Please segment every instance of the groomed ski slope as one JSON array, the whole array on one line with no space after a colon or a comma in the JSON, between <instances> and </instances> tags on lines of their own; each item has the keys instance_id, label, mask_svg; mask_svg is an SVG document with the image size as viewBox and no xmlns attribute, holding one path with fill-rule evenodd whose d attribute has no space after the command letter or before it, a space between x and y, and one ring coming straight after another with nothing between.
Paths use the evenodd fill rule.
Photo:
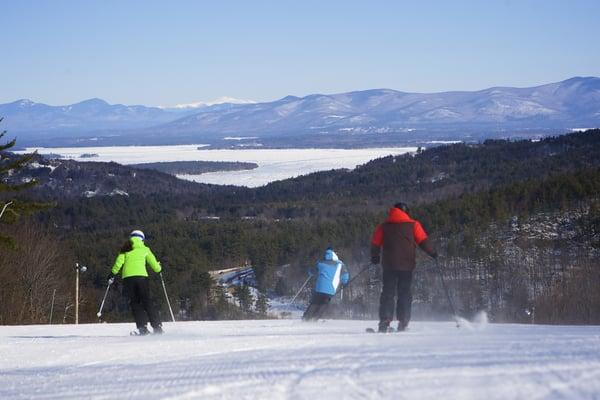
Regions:
<instances>
[{"instance_id":1,"label":"groomed ski slope","mask_svg":"<svg viewBox=\"0 0 600 400\"><path fill-rule=\"evenodd\" d=\"M375 322L328 320L324 322L304 323L298 320L254 320L250 321L181 322L165 324L164 336L129 337L133 324L100 324L37 326L0 326L0 399L210 399L381 399L600 399L600 326L544 326L505 324L465 324L458 330L453 322L413 322L408 332L384 334L365 333L365 328L375 326Z\"/></svg>"}]
</instances>

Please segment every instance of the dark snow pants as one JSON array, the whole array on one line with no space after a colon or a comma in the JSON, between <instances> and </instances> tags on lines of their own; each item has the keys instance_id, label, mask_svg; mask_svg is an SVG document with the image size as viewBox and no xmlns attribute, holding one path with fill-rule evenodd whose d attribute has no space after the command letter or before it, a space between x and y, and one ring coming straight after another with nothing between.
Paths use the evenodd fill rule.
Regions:
<instances>
[{"instance_id":1,"label":"dark snow pants","mask_svg":"<svg viewBox=\"0 0 600 400\"><path fill-rule=\"evenodd\" d=\"M302 319L306 321L317 320L321 318L331 300L332 296L327 294L315 292L312 297L311 302L308 307L303 316Z\"/></svg>"},{"instance_id":2,"label":"dark snow pants","mask_svg":"<svg viewBox=\"0 0 600 400\"><path fill-rule=\"evenodd\" d=\"M149 320L153 328L161 327L161 322L158 316L158 314L152 303L150 296L148 278L140 276L134 276L123 279L124 288L124 292L129 299L131 308L136 324L137 328L145 328L148 321Z\"/></svg>"},{"instance_id":3,"label":"dark snow pants","mask_svg":"<svg viewBox=\"0 0 600 400\"><path fill-rule=\"evenodd\" d=\"M411 316L412 294L411 288L412 282L412 271L399 271L388 269L383 269L383 275L382 279L383 285L380 301L379 315L381 324L389 325L394 317L394 305L396 309L396 315L399 322L405 327L407 326Z\"/></svg>"}]
</instances>

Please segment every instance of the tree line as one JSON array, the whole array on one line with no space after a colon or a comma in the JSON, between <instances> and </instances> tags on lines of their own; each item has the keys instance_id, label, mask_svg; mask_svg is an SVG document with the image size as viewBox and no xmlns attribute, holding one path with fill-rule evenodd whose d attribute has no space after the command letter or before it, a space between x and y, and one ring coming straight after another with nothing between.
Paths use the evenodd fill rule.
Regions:
<instances>
[{"instance_id":1,"label":"tree line","mask_svg":"<svg viewBox=\"0 0 600 400\"><path fill-rule=\"evenodd\" d=\"M108 270L125 236L133 229L144 229L149 244L162 261L172 300L179 317L192 319L261 317L266 293L293 294L305 278L305 270L331 244L355 273L368 264L368 246L373 227L384 219L387 208L397 200L411 201L414 216L422 221L444 255L440 262L459 310L467 316L485 308L496 321L598 323L598 299L593 292L600 240L600 215L598 211L600 131L596 130L532 142L489 141L478 145L456 144L373 161L352 171L327 171L271 184L259 189L221 188L193 189L193 193L168 194L160 191L111 197L71 198L40 191L31 196L5 190L0 201L56 200L56 206L12 225L0 224L0 233L22 245L18 248L4 248L0 263L3 286L0 308L2 323L46 323L52 298L60 316L56 321L72 321L73 266L77 261L89 267L82 279L81 321L93 322ZM338 302L335 314L358 318L375 317L379 280L377 268L359 278ZM247 260L254 266L262 304L250 305L246 288L235 293L238 306L233 306L209 275L207 271L243 265ZM424 258L415 283L416 310L424 317L448 314L435 264ZM526 229L566 218L565 228L573 233L570 238L534 236ZM127 306L116 292L107 300L108 320L128 318ZM4 171L19 169L22 165L4 166ZM159 281L153 281L155 293L160 293ZM546 215L547 222L538 222L539 215Z\"/></svg>"}]
</instances>

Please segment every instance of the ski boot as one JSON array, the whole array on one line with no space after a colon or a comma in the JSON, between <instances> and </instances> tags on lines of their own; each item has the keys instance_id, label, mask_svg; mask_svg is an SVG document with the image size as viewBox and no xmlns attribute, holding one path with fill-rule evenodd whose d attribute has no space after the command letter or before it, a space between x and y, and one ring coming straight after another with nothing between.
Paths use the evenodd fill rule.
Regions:
<instances>
[{"instance_id":1,"label":"ski boot","mask_svg":"<svg viewBox=\"0 0 600 400\"><path fill-rule=\"evenodd\" d=\"M149 334L150 333L146 326L142 326L144 327L139 327L138 329L131 332L130 333L131 336L145 336Z\"/></svg>"},{"instance_id":2,"label":"ski boot","mask_svg":"<svg viewBox=\"0 0 600 400\"><path fill-rule=\"evenodd\" d=\"M159 326L153 327L153 334L156 335L162 335L164 332L161 325L157 325Z\"/></svg>"},{"instance_id":3,"label":"ski boot","mask_svg":"<svg viewBox=\"0 0 600 400\"><path fill-rule=\"evenodd\" d=\"M378 328L378 332L381 333L386 333L390 331L390 321L384 320L383 320L379 322Z\"/></svg>"},{"instance_id":4,"label":"ski boot","mask_svg":"<svg viewBox=\"0 0 600 400\"><path fill-rule=\"evenodd\" d=\"M400 332L404 331L406 330L408 325L408 321L400 321L398 322L397 331Z\"/></svg>"}]
</instances>

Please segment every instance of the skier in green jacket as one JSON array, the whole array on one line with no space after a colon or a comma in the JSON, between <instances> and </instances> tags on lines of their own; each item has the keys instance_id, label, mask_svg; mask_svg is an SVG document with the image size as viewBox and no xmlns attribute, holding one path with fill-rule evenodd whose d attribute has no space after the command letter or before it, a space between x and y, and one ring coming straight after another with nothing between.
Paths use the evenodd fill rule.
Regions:
<instances>
[{"instance_id":1,"label":"skier in green jacket","mask_svg":"<svg viewBox=\"0 0 600 400\"><path fill-rule=\"evenodd\" d=\"M150 298L148 276L146 265L150 266L154 272L161 273L161 266L152 252L144 243L145 237L143 232L139 230L135 230L130 233L128 240L123 246L112 267L111 272L108 278L109 284L112 284L116 275L120 272L123 279L124 292L128 297L138 331L134 334L145 335L149 334L147 323L149 319L154 334L163 334L162 325L157 312L152 303Z\"/></svg>"}]
</instances>

